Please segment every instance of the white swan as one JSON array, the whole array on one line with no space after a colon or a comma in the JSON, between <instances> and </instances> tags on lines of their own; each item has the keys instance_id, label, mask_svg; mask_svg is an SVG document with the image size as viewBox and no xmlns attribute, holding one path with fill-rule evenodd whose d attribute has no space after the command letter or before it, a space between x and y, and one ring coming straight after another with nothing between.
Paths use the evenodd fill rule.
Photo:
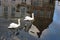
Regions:
<instances>
[{"instance_id":1,"label":"white swan","mask_svg":"<svg viewBox=\"0 0 60 40\"><path fill-rule=\"evenodd\" d=\"M34 20L34 13L32 13L32 17L28 16L26 16L24 20Z\"/></svg>"},{"instance_id":2,"label":"white swan","mask_svg":"<svg viewBox=\"0 0 60 40\"><path fill-rule=\"evenodd\" d=\"M16 28L20 26L20 19L18 19L18 24L14 23L11 23L8 28Z\"/></svg>"}]
</instances>

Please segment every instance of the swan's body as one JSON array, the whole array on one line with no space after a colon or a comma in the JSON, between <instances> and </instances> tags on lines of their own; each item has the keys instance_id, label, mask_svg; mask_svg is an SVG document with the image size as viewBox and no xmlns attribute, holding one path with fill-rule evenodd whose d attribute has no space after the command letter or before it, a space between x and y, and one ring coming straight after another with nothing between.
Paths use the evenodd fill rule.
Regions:
<instances>
[{"instance_id":1,"label":"swan's body","mask_svg":"<svg viewBox=\"0 0 60 40\"><path fill-rule=\"evenodd\" d=\"M18 19L18 24L14 23L11 23L8 28L16 28L20 26L20 19Z\"/></svg>"},{"instance_id":2,"label":"swan's body","mask_svg":"<svg viewBox=\"0 0 60 40\"><path fill-rule=\"evenodd\" d=\"M34 19L28 16L27 17L26 15L25 20L32 20Z\"/></svg>"},{"instance_id":3,"label":"swan's body","mask_svg":"<svg viewBox=\"0 0 60 40\"><path fill-rule=\"evenodd\" d=\"M24 20L34 20L34 13L32 13L32 17L28 16L26 16Z\"/></svg>"}]
</instances>

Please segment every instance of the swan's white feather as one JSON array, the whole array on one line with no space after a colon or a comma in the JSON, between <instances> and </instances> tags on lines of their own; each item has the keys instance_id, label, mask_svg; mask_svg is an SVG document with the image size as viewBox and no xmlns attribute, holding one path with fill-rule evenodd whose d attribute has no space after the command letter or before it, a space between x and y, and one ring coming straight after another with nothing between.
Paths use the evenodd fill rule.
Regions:
<instances>
[{"instance_id":1,"label":"swan's white feather","mask_svg":"<svg viewBox=\"0 0 60 40\"><path fill-rule=\"evenodd\" d=\"M16 28L20 26L20 23L16 24L17 23L11 23L8 28ZM18 22L21 22L19 20L21 19L18 19Z\"/></svg>"},{"instance_id":2,"label":"swan's white feather","mask_svg":"<svg viewBox=\"0 0 60 40\"><path fill-rule=\"evenodd\" d=\"M19 25L15 23L11 23L9 27L7 28L15 28L19 27Z\"/></svg>"},{"instance_id":3,"label":"swan's white feather","mask_svg":"<svg viewBox=\"0 0 60 40\"><path fill-rule=\"evenodd\" d=\"M26 16L24 20L29 20L33 21L34 19L34 13L32 13L32 17L28 16Z\"/></svg>"},{"instance_id":4,"label":"swan's white feather","mask_svg":"<svg viewBox=\"0 0 60 40\"><path fill-rule=\"evenodd\" d=\"M34 19L28 16L26 16L24 20L32 20Z\"/></svg>"}]
</instances>

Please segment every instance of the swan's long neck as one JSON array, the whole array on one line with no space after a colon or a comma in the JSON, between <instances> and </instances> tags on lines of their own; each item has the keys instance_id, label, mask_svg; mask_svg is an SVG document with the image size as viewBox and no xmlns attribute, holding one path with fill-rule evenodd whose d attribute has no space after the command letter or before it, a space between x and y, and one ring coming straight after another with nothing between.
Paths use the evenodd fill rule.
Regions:
<instances>
[{"instance_id":1,"label":"swan's long neck","mask_svg":"<svg viewBox=\"0 0 60 40\"><path fill-rule=\"evenodd\" d=\"M32 17L34 20L34 13L32 13Z\"/></svg>"},{"instance_id":2,"label":"swan's long neck","mask_svg":"<svg viewBox=\"0 0 60 40\"><path fill-rule=\"evenodd\" d=\"M20 27L20 19L18 19L18 24Z\"/></svg>"}]
</instances>

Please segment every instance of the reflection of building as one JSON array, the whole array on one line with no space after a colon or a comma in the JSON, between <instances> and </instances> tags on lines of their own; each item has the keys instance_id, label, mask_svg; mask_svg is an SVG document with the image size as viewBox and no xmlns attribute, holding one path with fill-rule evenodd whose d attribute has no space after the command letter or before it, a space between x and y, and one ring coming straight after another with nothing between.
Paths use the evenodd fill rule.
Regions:
<instances>
[{"instance_id":1,"label":"reflection of building","mask_svg":"<svg viewBox=\"0 0 60 40\"><path fill-rule=\"evenodd\" d=\"M27 12L34 12L36 16L39 15L40 17L43 17L43 16L47 18L51 18L51 16L50 15L52 15L52 13L51 12L53 12L53 10L52 9L54 8L54 1L51 0L49 1L49 0L44 1L44 0L0 0L0 9L2 13L0 13L1 15L0 16L3 16L4 15L5 18L5 16L9 18L11 18L11 17L20 17L20 14L21 16L25 15ZM17 11L17 6L19 4L19 9L18 10L19 10L19 12ZM52 4L51 6L50 4ZM32 7L32 8L31 8ZM31 10L30 9L31 9ZM24 12L25 11L25 12ZM18 15L18 16L17 16Z\"/></svg>"},{"instance_id":2,"label":"reflection of building","mask_svg":"<svg viewBox=\"0 0 60 40\"><path fill-rule=\"evenodd\" d=\"M54 8L55 0L35 0L37 1L33 0L32 3L32 9L34 10L32 10L35 14L35 21L32 23L36 26L38 26L36 27L40 30L40 34L41 34L43 30L47 28L48 26L52 21L54 12Z\"/></svg>"},{"instance_id":3,"label":"reflection of building","mask_svg":"<svg viewBox=\"0 0 60 40\"><path fill-rule=\"evenodd\" d=\"M20 17L24 16L27 12L28 8L25 6L30 5L31 5L31 0L0 0L0 9L1 11L0 15L1 13L0 17L12 18L13 17ZM19 10L19 12L15 11L17 10L17 5L19 4L20 5Z\"/></svg>"}]
</instances>

